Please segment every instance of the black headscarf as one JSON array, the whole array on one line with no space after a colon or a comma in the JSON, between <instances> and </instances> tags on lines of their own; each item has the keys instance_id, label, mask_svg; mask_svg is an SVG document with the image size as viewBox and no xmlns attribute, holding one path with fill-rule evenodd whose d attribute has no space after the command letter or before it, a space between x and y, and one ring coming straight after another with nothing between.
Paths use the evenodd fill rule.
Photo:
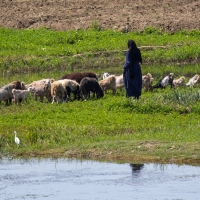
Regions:
<instances>
[{"instance_id":1,"label":"black headscarf","mask_svg":"<svg viewBox=\"0 0 200 200\"><path fill-rule=\"evenodd\" d=\"M137 47L136 43L132 40L128 40L128 45L129 51L133 51L137 49Z\"/></svg>"},{"instance_id":2,"label":"black headscarf","mask_svg":"<svg viewBox=\"0 0 200 200\"><path fill-rule=\"evenodd\" d=\"M141 53L136 44L133 40L128 40L128 48L130 53L131 59L134 63L134 61L140 61L138 62L142 63L142 60Z\"/></svg>"}]
</instances>

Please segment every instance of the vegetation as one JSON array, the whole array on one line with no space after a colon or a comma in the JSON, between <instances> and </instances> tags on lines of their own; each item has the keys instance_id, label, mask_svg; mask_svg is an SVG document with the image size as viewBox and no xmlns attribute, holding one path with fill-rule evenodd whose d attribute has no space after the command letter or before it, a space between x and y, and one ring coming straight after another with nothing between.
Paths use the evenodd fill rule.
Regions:
<instances>
[{"instance_id":1,"label":"vegetation","mask_svg":"<svg viewBox=\"0 0 200 200\"><path fill-rule=\"evenodd\" d=\"M173 89L158 89L151 92L143 92L140 101L125 98L125 90L119 91L115 96L111 93L107 94L100 100L92 99L85 101L76 101L60 104L55 104L35 102L30 94L28 100L24 105L18 105L5 106L4 101L0 106L0 154L8 156L67 156L84 157L92 159L113 159L134 161L183 162L195 163L200 162L199 144L200 138L199 131L200 123L199 119L200 109L200 92L199 87L191 88L182 87ZM90 30L84 30L61 32L57 32L47 29L30 30L0 29L0 69L2 76L0 80L0 86L18 79L28 83L41 78L51 77L56 79L68 72L90 70L100 74L106 71L112 73L121 73L124 60L124 52L128 38L133 38L141 49L144 61L142 67L143 75L149 72L155 77L154 82L171 71L178 77L184 74L188 79L193 75L199 72L199 64L194 62L199 57L200 51L199 31L183 32L178 32L174 34L164 33L152 28L148 28L143 32L122 33L112 30L101 30L95 23ZM14 142L14 133L15 129L21 142L18 147ZM158 46L163 48L151 48L143 46ZM192 60L194 64L183 64Z\"/></svg>"},{"instance_id":2,"label":"vegetation","mask_svg":"<svg viewBox=\"0 0 200 200\"><path fill-rule=\"evenodd\" d=\"M101 30L98 28L98 24L94 23L89 30L82 30L62 32L43 28L39 29L21 30L0 28L0 59L0 69L2 73L7 71L20 72L29 71L54 70L58 68L64 70L84 70L89 67L96 66L96 68L106 69L120 66L124 61L124 52L127 48L127 40L131 38L134 39L139 47L143 47L142 52L144 63L167 63L176 62L194 61L198 58L200 50L200 40L199 42L200 31L196 30L188 32L183 31L173 34L169 33L165 33L153 28L147 28L142 32L136 32L124 33L113 30ZM152 46L156 48L147 48Z\"/></svg>"}]
</instances>

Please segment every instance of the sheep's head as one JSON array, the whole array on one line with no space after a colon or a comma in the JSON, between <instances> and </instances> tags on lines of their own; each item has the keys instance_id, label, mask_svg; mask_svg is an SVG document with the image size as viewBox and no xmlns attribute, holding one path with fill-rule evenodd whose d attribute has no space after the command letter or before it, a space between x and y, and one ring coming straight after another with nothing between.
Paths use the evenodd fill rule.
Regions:
<instances>
[{"instance_id":1,"label":"sheep's head","mask_svg":"<svg viewBox=\"0 0 200 200\"><path fill-rule=\"evenodd\" d=\"M21 82L21 89L23 90L27 89L24 82Z\"/></svg>"},{"instance_id":2,"label":"sheep's head","mask_svg":"<svg viewBox=\"0 0 200 200\"><path fill-rule=\"evenodd\" d=\"M200 83L200 75L199 75L196 80L196 83Z\"/></svg>"},{"instance_id":3,"label":"sheep's head","mask_svg":"<svg viewBox=\"0 0 200 200\"><path fill-rule=\"evenodd\" d=\"M50 91L51 87L51 83L49 79L45 81L44 86L44 90L48 90L49 89Z\"/></svg>"},{"instance_id":4,"label":"sheep's head","mask_svg":"<svg viewBox=\"0 0 200 200\"><path fill-rule=\"evenodd\" d=\"M169 76L169 79L173 79L174 77L174 75L175 74L171 73L167 76Z\"/></svg>"},{"instance_id":5,"label":"sheep's head","mask_svg":"<svg viewBox=\"0 0 200 200\"><path fill-rule=\"evenodd\" d=\"M147 77L148 75L151 79L152 77L153 76L149 73L147 73Z\"/></svg>"},{"instance_id":6,"label":"sheep's head","mask_svg":"<svg viewBox=\"0 0 200 200\"><path fill-rule=\"evenodd\" d=\"M32 87L28 87L28 89L27 89L29 92L33 92L34 90L34 88Z\"/></svg>"},{"instance_id":7,"label":"sheep's head","mask_svg":"<svg viewBox=\"0 0 200 200\"><path fill-rule=\"evenodd\" d=\"M181 80L185 80L185 76L183 76L182 75Z\"/></svg>"},{"instance_id":8,"label":"sheep's head","mask_svg":"<svg viewBox=\"0 0 200 200\"><path fill-rule=\"evenodd\" d=\"M15 94L16 90L17 89L12 89L12 93Z\"/></svg>"},{"instance_id":9,"label":"sheep's head","mask_svg":"<svg viewBox=\"0 0 200 200\"><path fill-rule=\"evenodd\" d=\"M101 87L97 90L96 91L97 98L100 98L104 96L104 93Z\"/></svg>"},{"instance_id":10,"label":"sheep's head","mask_svg":"<svg viewBox=\"0 0 200 200\"><path fill-rule=\"evenodd\" d=\"M103 74L103 79L104 79L110 76L110 74L106 72Z\"/></svg>"},{"instance_id":11,"label":"sheep's head","mask_svg":"<svg viewBox=\"0 0 200 200\"><path fill-rule=\"evenodd\" d=\"M197 79L199 75L197 73L193 78L195 81Z\"/></svg>"}]
</instances>

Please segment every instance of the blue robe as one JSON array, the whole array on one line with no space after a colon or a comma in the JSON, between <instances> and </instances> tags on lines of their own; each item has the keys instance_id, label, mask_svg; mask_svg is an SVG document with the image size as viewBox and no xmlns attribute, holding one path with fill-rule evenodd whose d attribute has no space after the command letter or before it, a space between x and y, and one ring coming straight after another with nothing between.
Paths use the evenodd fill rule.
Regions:
<instances>
[{"instance_id":1,"label":"blue robe","mask_svg":"<svg viewBox=\"0 0 200 200\"><path fill-rule=\"evenodd\" d=\"M127 51L126 54L126 61L123 67L124 71L123 73L124 83L126 91L126 97L130 97L132 96L136 98L137 99L139 99L139 96L141 96L142 86L142 74L139 61L132 61L132 59L130 55L128 54L131 52Z\"/></svg>"}]
</instances>

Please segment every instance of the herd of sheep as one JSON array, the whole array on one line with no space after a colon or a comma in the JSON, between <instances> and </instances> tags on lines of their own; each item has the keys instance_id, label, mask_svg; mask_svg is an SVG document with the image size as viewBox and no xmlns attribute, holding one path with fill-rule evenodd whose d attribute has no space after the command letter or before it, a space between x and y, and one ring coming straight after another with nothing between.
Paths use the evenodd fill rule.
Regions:
<instances>
[{"instance_id":1,"label":"herd of sheep","mask_svg":"<svg viewBox=\"0 0 200 200\"><path fill-rule=\"evenodd\" d=\"M0 102L5 101L6 105L10 105L13 101L16 104L23 103L27 97L30 92L34 96L34 100L40 99L42 103L45 97L48 102L54 103L55 102L60 103L69 101L71 98L70 96L73 92L73 100L77 99L80 100L80 99L87 100L90 96L91 91L94 97L100 98L110 90L115 94L118 88L122 89L124 86L123 75L111 75L107 73L104 73L101 80L99 82L98 77L95 73L91 72L75 72L70 74L65 75L58 80L51 78L39 80L33 82L25 85L25 83L20 81L14 81L0 88ZM164 88L168 85L172 87L185 86L193 86L200 83L200 75L196 75L190 79L186 84L184 75L177 79L174 79L174 74L170 73L159 81L156 85L153 85L153 76L149 73L142 76L142 87L144 91L151 91L156 88Z\"/></svg>"}]
</instances>

